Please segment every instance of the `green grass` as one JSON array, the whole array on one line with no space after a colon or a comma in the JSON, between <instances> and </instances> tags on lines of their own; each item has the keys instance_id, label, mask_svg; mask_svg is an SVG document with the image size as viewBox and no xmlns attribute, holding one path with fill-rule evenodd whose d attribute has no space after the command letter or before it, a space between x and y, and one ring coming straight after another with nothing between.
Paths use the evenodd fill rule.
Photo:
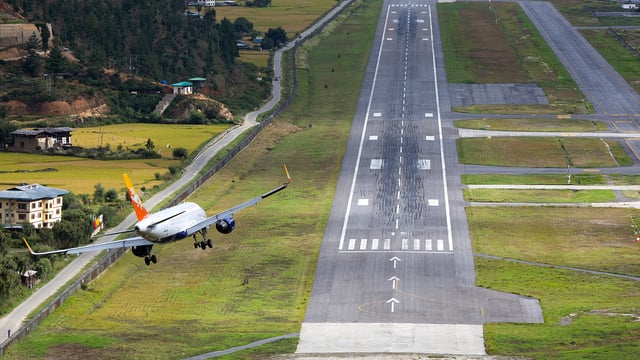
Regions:
<instances>
[{"instance_id":1,"label":"green grass","mask_svg":"<svg viewBox=\"0 0 640 360\"><path fill-rule=\"evenodd\" d=\"M545 324L487 324L483 327L487 353L541 359L635 359L640 349L640 329L636 319L628 314L640 316L637 305L640 298L640 284L636 281L624 280L611 277L585 274L573 271L554 269L475 257L478 285L497 290L517 293L540 299L545 319ZM521 254L526 257L524 250Z\"/></svg>"},{"instance_id":2,"label":"green grass","mask_svg":"<svg viewBox=\"0 0 640 360\"><path fill-rule=\"evenodd\" d=\"M41 357L31 351L34 339L45 343L49 353L64 349L96 358L181 358L242 345L258 340L299 331L310 293L320 245L324 233L343 154L381 5L380 1L357 3L357 10L316 48L309 52L309 69L298 74L300 85L295 103L228 166L200 189L190 200L199 203L212 213L262 193L285 180L282 164L286 163L294 180L287 190L237 214L237 229L227 237L213 232L214 248L208 251L195 250L189 240L158 247L158 264L147 268L141 259L127 254L85 290L79 292L35 330L27 339L9 348L6 359ZM295 340L289 340L228 358L258 358L265 353L293 350ZM103 339L104 347L96 348L80 337L78 342L63 339L82 333L87 337ZM334 72L329 71L325 59L336 59L339 52L344 60L333 63ZM329 91L323 86L330 83Z\"/></svg>"},{"instance_id":3,"label":"green grass","mask_svg":"<svg viewBox=\"0 0 640 360\"><path fill-rule=\"evenodd\" d=\"M282 27L286 31L289 38L292 39L296 37L296 34L304 30L317 19L336 5L335 1L290 0L273 0L270 6L263 8L250 8L242 6L234 7L215 7L216 17L218 19L226 18L233 22L237 17L245 17L254 24L254 28L264 33L270 28Z\"/></svg>"},{"instance_id":4,"label":"green grass","mask_svg":"<svg viewBox=\"0 0 640 360\"><path fill-rule=\"evenodd\" d=\"M454 109L456 111L513 114L549 113L554 114L589 113L593 110L569 74L517 3L457 3L437 4L448 81L456 83L485 83L530 82L535 83L543 89L550 105L477 105Z\"/></svg>"},{"instance_id":5,"label":"green grass","mask_svg":"<svg viewBox=\"0 0 640 360\"><path fill-rule=\"evenodd\" d=\"M640 218L640 211L634 209L562 207L466 207L474 252L556 265L561 265L640 276L640 254L630 222L631 215L636 219Z\"/></svg>"},{"instance_id":6,"label":"green grass","mask_svg":"<svg viewBox=\"0 0 640 360\"><path fill-rule=\"evenodd\" d=\"M458 120L454 121L454 125L459 128L464 128L484 130L509 131L540 131L563 132L585 132L604 131L608 130L607 125L599 121L572 119L531 119L521 118L506 119L484 118L480 119Z\"/></svg>"},{"instance_id":7,"label":"green grass","mask_svg":"<svg viewBox=\"0 0 640 360\"><path fill-rule=\"evenodd\" d=\"M555 189L547 190L530 190L508 189L492 189L477 188L473 189L463 189L464 200L472 202L487 202L506 203L513 202L517 203L521 202L528 203L586 203L611 202L616 199L615 192L610 190L559 190Z\"/></svg>"},{"instance_id":8,"label":"green grass","mask_svg":"<svg viewBox=\"0 0 640 360\"><path fill-rule=\"evenodd\" d=\"M122 173L128 173L138 189L144 187L150 189L163 182L157 179L156 174L164 175L169 167L179 165L181 161L172 159L172 151L176 148L186 148L190 153L212 138L229 128L229 125L175 125L153 124L120 124L100 127L76 128L72 134L72 143L76 146L95 148L99 147L101 137L103 147L109 146L114 151L119 145L126 151L144 148L147 139L152 139L157 150L164 158L108 161L68 156L56 156L33 154L0 152L0 186L10 187L25 183L35 183L67 190L77 193L92 194L96 184L100 183L107 189L120 189L124 187Z\"/></svg>"},{"instance_id":9,"label":"green grass","mask_svg":"<svg viewBox=\"0 0 640 360\"><path fill-rule=\"evenodd\" d=\"M120 189L125 187L121 175L126 172L131 176L135 186L139 189L143 186L149 189L162 183L156 179L155 174L165 174L169 166L179 164L179 160L159 159L147 159L108 161L95 160L75 157L0 152L1 176L0 185L6 188L12 187L23 183L38 183L43 185L67 190L76 193L92 194L95 190L94 186L100 182L106 189Z\"/></svg>"},{"instance_id":10,"label":"green grass","mask_svg":"<svg viewBox=\"0 0 640 360\"><path fill-rule=\"evenodd\" d=\"M525 174L521 175L509 174L462 174L462 184L497 185L567 185L567 175L559 174ZM571 185L597 185L606 184L611 175L593 174L571 174ZM640 176L637 180L640 181Z\"/></svg>"},{"instance_id":11,"label":"green grass","mask_svg":"<svg viewBox=\"0 0 640 360\"><path fill-rule=\"evenodd\" d=\"M463 138L457 139L457 145L458 155L461 163L470 164L502 166L564 168L568 166L579 168L624 166L632 163L623 148L616 142L590 138L557 138L495 137L487 138Z\"/></svg>"},{"instance_id":12,"label":"green grass","mask_svg":"<svg viewBox=\"0 0 640 360\"><path fill-rule=\"evenodd\" d=\"M190 153L204 143L231 127L229 124L197 125L157 124L137 123L133 124L118 124L99 127L77 128L72 132L72 145L88 148L109 147L114 151L120 146L124 149L134 150L145 147L147 139L151 139L155 146L154 151L158 152L163 158L173 158L172 151L176 148L184 148Z\"/></svg>"}]
</instances>

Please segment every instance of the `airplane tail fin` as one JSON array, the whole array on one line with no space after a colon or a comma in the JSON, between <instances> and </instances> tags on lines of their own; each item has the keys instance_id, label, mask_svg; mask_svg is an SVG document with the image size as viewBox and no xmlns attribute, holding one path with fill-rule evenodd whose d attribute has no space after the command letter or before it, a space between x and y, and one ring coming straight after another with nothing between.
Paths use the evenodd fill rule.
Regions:
<instances>
[{"instance_id":1,"label":"airplane tail fin","mask_svg":"<svg viewBox=\"0 0 640 360\"><path fill-rule=\"evenodd\" d=\"M133 185L128 175L126 172L123 176L132 205L136 214L137 220L141 220L148 216L149 212L147 210L143 205L140 199L134 190Z\"/></svg>"}]
</instances>

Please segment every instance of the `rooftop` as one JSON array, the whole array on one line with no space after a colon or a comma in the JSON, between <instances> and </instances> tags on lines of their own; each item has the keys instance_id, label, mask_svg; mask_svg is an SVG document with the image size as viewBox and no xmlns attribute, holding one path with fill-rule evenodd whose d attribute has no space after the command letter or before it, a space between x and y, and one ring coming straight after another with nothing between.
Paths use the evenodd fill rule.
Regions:
<instances>
[{"instance_id":1,"label":"rooftop","mask_svg":"<svg viewBox=\"0 0 640 360\"><path fill-rule=\"evenodd\" d=\"M44 199L51 199L68 193L68 191L49 187L38 184L33 184L29 185L21 185L6 190L0 191L0 199L10 199L26 201L30 201Z\"/></svg>"}]
</instances>

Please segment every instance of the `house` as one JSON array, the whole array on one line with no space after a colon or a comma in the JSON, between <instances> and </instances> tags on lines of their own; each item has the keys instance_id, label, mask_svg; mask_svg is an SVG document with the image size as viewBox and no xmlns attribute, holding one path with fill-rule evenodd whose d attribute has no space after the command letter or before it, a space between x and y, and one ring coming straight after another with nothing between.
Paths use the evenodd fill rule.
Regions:
<instances>
[{"instance_id":1,"label":"house","mask_svg":"<svg viewBox=\"0 0 640 360\"><path fill-rule=\"evenodd\" d=\"M187 5L190 6L200 6L211 7L216 6L216 0L194 0L187 2Z\"/></svg>"},{"instance_id":2,"label":"house","mask_svg":"<svg viewBox=\"0 0 640 360\"><path fill-rule=\"evenodd\" d=\"M171 84L172 89L173 87L173 92L174 94L183 95L189 95L193 93L193 85L191 82L183 81L185 82L174 83L176 84Z\"/></svg>"},{"instance_id":3,"label":"house","mask_svg":"<svg viewBox=\"0 0 640 360\"><path fill-rule=\"evenodd\" d=\"M46 228L52 228L55 223L61 221L62 217L61 213L63 201L62 196L68 193L68 191L44 186L37 184L21 185L6 190L0 191L0 223L4 224L5 228L13 228L18 227L24 223L30 223L35 229Z\"/></svg>"},{"instance_id":4,"label":"house","mask_svg":"<svg viewBox=\"0 0 640 360\"><path fill-rule=\"evenodd\" d=\"M50 128L22 129L17 130L11 133L13 137L13 142L8 146L8 150L20 152L36 152L49 149L65 149L71 147L71 133L74 129L67 127L59 127L57 128Z\"/></svg>"}]
</instances>

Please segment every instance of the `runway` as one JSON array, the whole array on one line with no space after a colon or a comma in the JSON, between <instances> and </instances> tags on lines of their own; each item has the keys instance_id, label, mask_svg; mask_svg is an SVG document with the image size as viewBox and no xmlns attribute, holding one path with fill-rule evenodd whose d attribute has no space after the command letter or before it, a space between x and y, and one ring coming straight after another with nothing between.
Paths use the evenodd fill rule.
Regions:
<instances>
[{"instance_id":1,"label":"runway","mask_svg":"<svg viewBox=\"0 0 640 360\"><path fill-rule=\"evenodd\" d=\"M482 324L490 321L543 322L538 300L476 288L473 260L458 176L448 176L449 165L458 166L454 140L458 133L443 128L441 113L449 110L448 89L444 73L434 2L389 1L384 4L360 97L319 259L314 285L301 332L297 353L401 352L481 355L485 353Z\"/></svg>"}]
</instances>

